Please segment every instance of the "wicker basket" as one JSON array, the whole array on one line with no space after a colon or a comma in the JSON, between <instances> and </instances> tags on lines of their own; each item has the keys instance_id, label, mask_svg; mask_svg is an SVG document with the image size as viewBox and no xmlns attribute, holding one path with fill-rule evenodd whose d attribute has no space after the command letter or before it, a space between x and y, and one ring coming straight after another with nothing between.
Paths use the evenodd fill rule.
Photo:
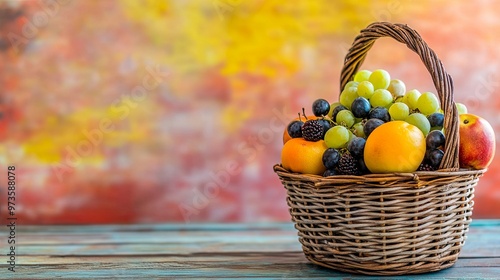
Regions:
<instances>
[{"instance_id":1,"label":"wicker basket","mask_svg":"<svg viewBox=\"0 0 500 280\"><path fill-rule=\"evenodd\" d=\"M446 132L445 154L439 170L431 172L372 174L361 176L342 176L324 177L313 175L291 173L276 164L274 168L287 191L287 202L306 257L315 264L346 272L374 275L397 275L422 273L440 270L452 266L456 261L466 238L473 208L474 187L485 170L459 170L458 153L459 129L457 112L453 99L453 87L451 78L434 52L430 49L417 32L405 25L377 22L364 29L355 39L351 48L346 56L341 75L341 90L357 71L375 40L380 37L390 37L404 44L418 54L431 75L445 113L444 125Z\"/></svg>"}]
</instances>

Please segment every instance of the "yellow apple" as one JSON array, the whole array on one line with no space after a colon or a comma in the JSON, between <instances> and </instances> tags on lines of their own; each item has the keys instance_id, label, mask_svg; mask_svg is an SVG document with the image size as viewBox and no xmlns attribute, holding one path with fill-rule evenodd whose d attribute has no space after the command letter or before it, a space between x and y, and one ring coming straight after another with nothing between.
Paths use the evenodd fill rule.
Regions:
<instances>
[{"instance_id":1,"label":"yellow apple","mask_svg":"<svg viewBox=\"0 0 500 280\"><path fill-rule=\"evenodd\" d=\"M492 161L494 156L496 147L495 140L495 134L491 125L484 119L478 116L471 114L463 114L459 116L460 121L459 132L460 136L459 157L460 166L464 168L482 169L487 168Z\"/></svg>"}]
</instances>

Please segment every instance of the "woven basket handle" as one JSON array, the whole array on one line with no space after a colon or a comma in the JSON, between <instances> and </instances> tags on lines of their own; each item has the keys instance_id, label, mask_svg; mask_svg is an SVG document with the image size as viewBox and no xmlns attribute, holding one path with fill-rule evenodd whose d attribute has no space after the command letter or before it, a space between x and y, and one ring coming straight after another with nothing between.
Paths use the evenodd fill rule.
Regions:
<instances>
[{"instance_id":1,"label":"woven basket handle","mask_svg":"<svg viewBox=\"0 0 500 280\"><path fill-rule=\"evenodd\" d=\"M406 44L408 48L418 54L431 76L437 91L444 113L444 125L446 137L444 156L440 166L440 171L455 171L459 169L459 128L458 113L453 100L453 82L451 76L446 72L442 63L433 50L429 48L425 42L417 32L406 25L400 24L394 24L386 22L376 22L363 29L355 39L345 58L343 68L341 74L340 93L346 84L351 80L363 62L368 52L377 38L382 37L390 37L402 43Z\"/></svg>"}]
</instances>

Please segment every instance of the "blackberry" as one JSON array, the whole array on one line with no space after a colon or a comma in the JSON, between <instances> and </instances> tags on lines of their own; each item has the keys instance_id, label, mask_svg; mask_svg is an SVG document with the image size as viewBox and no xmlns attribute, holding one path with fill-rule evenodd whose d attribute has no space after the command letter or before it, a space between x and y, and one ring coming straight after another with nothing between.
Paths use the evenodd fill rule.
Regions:
<instances>
[{"instance_id":1,"label":"blackberry","mask_svg":"<svg viewBox=\"0 0 500 280\"><path fill-rule=\"evenodd\" d=\"M305 140L314 142L323 139L324 133L323 125L317 120L307 120L303 125L301 131L302 129L302 135Z\"/></svg>"},{"instance_id":2,"label":"blackberry","mask_svg":"<svg viewBox=\"0 0 500 280\"><path fill-rule=\"evenodd\" d=\"M338 170L340 174L345 175L361 175L362 173L358 165L357 161L349 152L345 152L340 159L338 165Z\"/></svg>"},{"instance_id":3,"label":"blackberry","mask_svg":"<svg viewBox=\"0 0 500 280\"><path fill-rule=\"evenodd\" d=\"M424 162L425 163L421 163L417 170L418 171L433 171L436 169L429 164Z\"/></svg>"}]
</instances>

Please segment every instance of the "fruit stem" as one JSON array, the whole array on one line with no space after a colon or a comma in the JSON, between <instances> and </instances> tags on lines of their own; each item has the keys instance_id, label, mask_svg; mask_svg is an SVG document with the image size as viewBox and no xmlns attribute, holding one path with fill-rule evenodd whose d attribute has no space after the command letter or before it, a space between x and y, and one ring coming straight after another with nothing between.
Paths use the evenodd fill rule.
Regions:
<instances>
[{"instance_id":1,"label":"fruit stem","mask_svg":"<svg viewBox=\"0 0 500 280\"><path fill-rule=\"evenodd\" d=\"M303 116L305 117L306 121L308 120L307 115L306 117L304 106L302 109Z\"/></svg>"}]
</instances>

